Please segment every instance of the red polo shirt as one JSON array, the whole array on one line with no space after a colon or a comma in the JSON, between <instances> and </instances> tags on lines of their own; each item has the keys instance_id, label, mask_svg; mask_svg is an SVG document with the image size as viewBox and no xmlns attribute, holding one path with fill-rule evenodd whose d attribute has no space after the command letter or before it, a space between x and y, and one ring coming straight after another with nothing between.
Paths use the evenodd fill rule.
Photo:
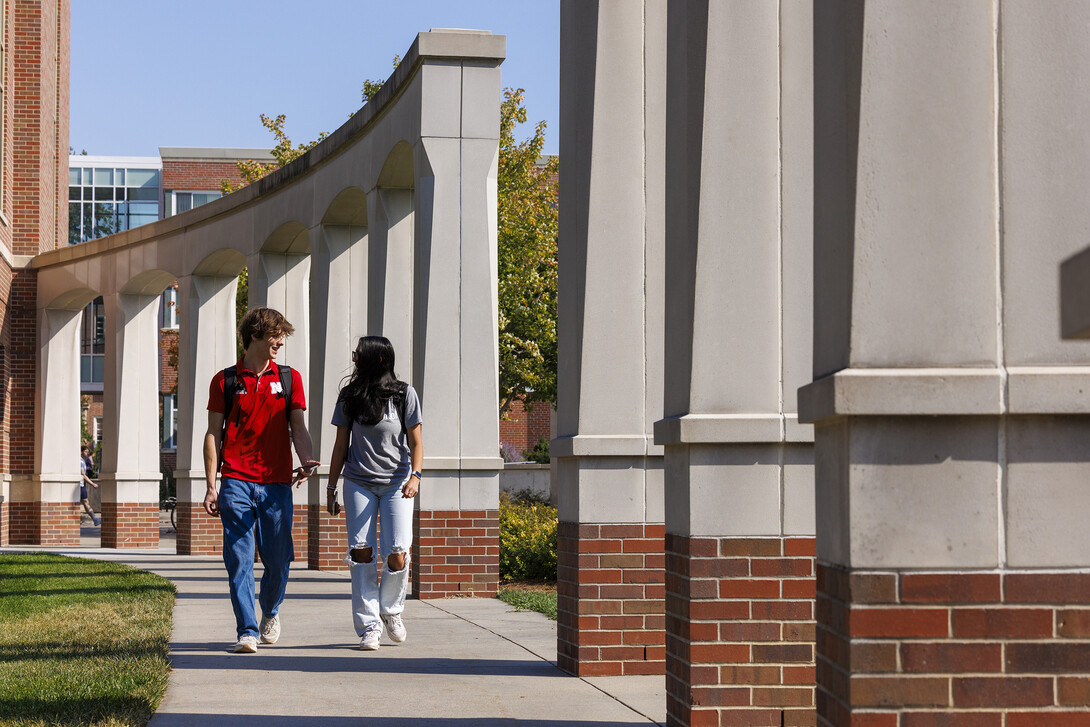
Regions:
<instances>
[{"instance_id":1,"label":"red polo shirt","mask_svg":"<svg viewBox=\"0 0 1090 727\"><path fill-rule=\"evenodd\" d=\"M259 483L290 483L292 479L292 460L285 395L280 389L279 369L273 361L260 376L242 366L244 361L240 360L236 363L237 381L245 386L245 394L239 386L228 421L222 452L221 476ZM223 414L226 410L224 391L224 371L219 371L211 382L207 410ZM302 379L298 370L292 370L291 409L306 409Z\"/></svg>"}]
</instances>

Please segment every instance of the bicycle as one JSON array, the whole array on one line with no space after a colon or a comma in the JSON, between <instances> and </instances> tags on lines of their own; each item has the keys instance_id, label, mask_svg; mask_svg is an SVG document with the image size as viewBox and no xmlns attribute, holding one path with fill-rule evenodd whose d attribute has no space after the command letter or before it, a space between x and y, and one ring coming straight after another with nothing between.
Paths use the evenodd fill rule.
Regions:
<instances>
[{"instance_id":1,"label":"bicycle","mask_svg":"<svg viewBox=\"0 0 1090 727\"><path fill-rule=\"evenodd\" d=\"M176 508L177 506L176 497L171 496L164 499L161 504L161 509L169 510L171 526L175 532L177 532L176 517Z\"/></svg>"}]
</instances>

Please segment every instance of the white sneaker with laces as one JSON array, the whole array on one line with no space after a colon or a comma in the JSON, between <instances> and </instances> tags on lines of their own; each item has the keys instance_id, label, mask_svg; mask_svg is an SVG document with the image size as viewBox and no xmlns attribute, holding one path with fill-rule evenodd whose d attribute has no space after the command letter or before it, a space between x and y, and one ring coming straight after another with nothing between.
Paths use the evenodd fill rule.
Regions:
<instances>
[{"instance_id":1,"label":"white sneaker with laces","mask_svg":"<svg viewBox=\"0 0 1090 727\"><path fill-rule=\"evenodd\" d=\"M267 644L275 644L279 638L281 629L279 615L271 617L263 617L260 626L261 642Z\"/></svg>"},{"instance_id":2,"label":"white sneaker with laces","mask_svg":"<svg viewBox=\"0 0 1090 727\"><path fill-rule=\"evenodd\" d=\"M256 637L250 635L246 635L241 637L235 645L232 650L235 653L256 653L258 644Z\"/></svg>"},{"instance_id":3,"label":"white sneaker with laces","mask_svg":"<svg viewBox=\"0 0 1090 727\"><path fill-rule=\"evenodd\" d=\"M405 641L407 633L400 614L383 614L381 617L385 625L390 638L393 642L398 643Z\"/></svg>"},{"instance_id":4,"label":"white sneaker with laces","mask_svg":"<svg viewBox=\"0 0 1090 727\"><path fill-rule=\"evenodd\" d=\"M366 629L360 641L360 650L378 650L380 647L380 643L382 628L381 624L373 624Z\"/></svg>"}]
</instances>

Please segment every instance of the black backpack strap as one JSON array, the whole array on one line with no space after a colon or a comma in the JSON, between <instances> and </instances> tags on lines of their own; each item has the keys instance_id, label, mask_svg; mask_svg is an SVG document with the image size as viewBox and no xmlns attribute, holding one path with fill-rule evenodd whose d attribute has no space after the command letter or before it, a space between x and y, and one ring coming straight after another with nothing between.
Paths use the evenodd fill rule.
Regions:
<instances>
[{"instance_id":1,"label":"black backpack strap","mask_svg":"<svg viewBox=\"0 0 1090 727\"><path fill-rule=\"evenodd\" d=\"M238 384L237 369L235 364L223 370L224 418L221 433L221 439L219 455L220 466L222 463L222 452L224 448L229 418L234 407Z\"/></svg>"},{"instance_id":2,"label":"black backpack strap","mask_svg":"<svg viewBox=\"0 0 1090 727\"><path fill-rule=\"evenodd\" d=\"M406 402L408 385L403 382L399 382L399 392L395 396L395 402L401 425L401 432L402 436L407 436L406 417L406 412L407 406Z\"/></svg>"},{"instance_id":3,"label":"black backpack strap","mask_svg":"<svg viewBox=\"0 0 1090 727\"><path fill-rule=\"evenodd\" d=\"M285 410L288 421L290 431L292 408L291 410L292 396L293 370L290 366L284 365L278 365L279 377L285 402Z\"/></svg>"}]
</instances>

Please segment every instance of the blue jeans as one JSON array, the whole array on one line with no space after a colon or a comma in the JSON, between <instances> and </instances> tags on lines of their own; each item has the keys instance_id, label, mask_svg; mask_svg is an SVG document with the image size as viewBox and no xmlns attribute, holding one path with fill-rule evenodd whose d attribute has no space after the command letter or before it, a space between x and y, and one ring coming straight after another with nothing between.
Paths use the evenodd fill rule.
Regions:
<instances>
[{"instance_id":1,"label":"blue jeans","mask_svg":"<svg viewBox=\"0 0 1090 727\"><path fill-rule=\"evenodd\" d=\"M357 633L360 637L368 627L379 623L380 615L394 615L402 613L407 592L409 568L408 552L412 542L412 522L415 499L402 497L401 490L404 483L384 485L366 485L346 478L344 494L346 520L350 552L344 560L351 566L353 621ZM380 583L375 554L376 525L381 518L379 552L385 562ZM406 553L405 567L398 571L391 571L388 564L389 554ZM366 562L353 562L350 550L368 547L372 549L371 559Z\"/></svg>"},{"instance_id":2,"label":"blue jeans","mask_svg":"<svg viewBox=\"0 0 1090 727\"><path fill-rule=\"evenodd\" d=\"M230 583L230 594L238 638L248 635L258 637L259 627L255 612L254 556L255 544L264 568L261 580L260 603L263 615L269 617L275 616L284 598L290 565L295 556L291 534L293 509L291 487L287 484L265 484L248 482L225 477L221 483L218 502L223 529L223 556Z\"/></svg>"}]
</instances>

